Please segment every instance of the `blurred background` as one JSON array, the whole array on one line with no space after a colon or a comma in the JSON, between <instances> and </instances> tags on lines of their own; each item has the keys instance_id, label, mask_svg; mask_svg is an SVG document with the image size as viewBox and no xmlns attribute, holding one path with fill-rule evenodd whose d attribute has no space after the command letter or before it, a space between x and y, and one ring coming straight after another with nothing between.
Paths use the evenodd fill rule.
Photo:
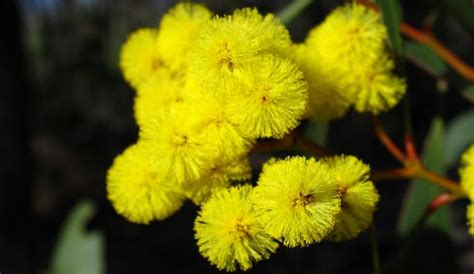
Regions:
<instances>
[{"instance_id":1,"label":"blurred background","mask_svg":"<svg viewBox=\"0 0 474 274\"><path fill-rule=\"evenodd\" d=\"M189 203L169 219L146 226L129 223L115 212L106 198L105 187L106 172L114 157L137 139L137 130L132 117L133 91L123 79L118 68L119 49L129 33L140 27L156 26L164 12L177 2L169 0L1 0L0 7L2 34L0 40L0 152L0 217L0 273L98 274L109 273L219 273L199 253L193 237L193 222L198 208ZM416 204L426 194L407 182L388 181L377 185L382 197L375 221L384 273L474 273L474 247L465 225L465 201L444 208L443 216L414 232L407 233L400 229L400 213ZM408 57L406 68L416 142L421 150L430 151L442 172L457 180L458 156L474 139L473 87L425 48L413 43L407 46ZM258 263L249 273L372 273L370 237L365 233L355 240L341 243L323 243L305 248L288 249L283 247L269 260ZM429 24L435 36L466 62L474 65L474 3L469 0L400 1L405 21L420 29ZM398 165L373 136L369 117L351 112L346 118L331 123L327 132L318 138L334 152L358 155L375 168L394 167ZM325 15L344 1L338 0L315 0L288 26L294 42L302 42L310 28L323 20ZM275 0L258 1L211 0L202 1L218 14L228 13L237 7L256 6L263 12L277 12L293 1ZM381 117L386 129L399 142L402 138L403 128L401 106ZM53 269L55 264L70 264L71 260L78 266L68 273L58 273ZM251 162L259 164L261 155L254 155Z\"/></svg>"}]
</instances>

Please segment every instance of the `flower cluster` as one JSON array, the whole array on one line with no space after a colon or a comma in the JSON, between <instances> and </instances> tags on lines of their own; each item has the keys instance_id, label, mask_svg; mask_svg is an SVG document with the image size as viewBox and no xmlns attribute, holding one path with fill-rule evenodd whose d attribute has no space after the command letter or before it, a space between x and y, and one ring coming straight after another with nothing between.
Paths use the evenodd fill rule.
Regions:
<instances>
[{"instance_id":1,"label":"flower cluster","mask_svg":"<svg viewBox=\"0 0 474 274\"><path fill-rule=\"evenodd\" d=\"M134 108L135 118L140 130L138 143L128 149L118 158L109 171L108 183L109 197L116 209L130 220L139 223L147 223L155 219L155 214L141 214L145 207L152 211L158 208L149 205L150 200L136 195L136 202L120 198L124 193L116 191L125 185L122 178L113 174L125 172L140 163L136 158L126 157L135 146L148 148L147 159L161 170L155 174L175 188L169 190L192 200L197 204L202 204L213 190L230 186L231 182L250 179L250 167L247 156L257 138L280 138L298 125L306 110L307 95L307 83L294 61L293 46L288 31L272 14L262 16L256 9L244 8L226 16L215 16L203 5L182 2L169 11L163 18L158 29L141 29L132 34L122 47L120 63L124 76L136 91ZM133 177L134 183L127 182L129 188L134 184L139 187L149 184L149 177Z\"/></svg>"},{"instance_id":2,"label":"flower cluster","mask_svg":"<svg viewBox=\"0 0 474 274\"><path fill-rule=\"evenodd\" d=\"M466 193L469 199L474 202L474 144L462 155L461 162L462 165L459 171L461 179L461 186ZM467 206L467 218L469 226L469 232L474 238L474 204L472 203Z\"/></svg>"},{"instance_id":3,"label":"flower cluster","mask_svg":"<svg viewBox=\"0 0 474 274\"><path fill-rule=\"evenodd\" d=\"M359 112L367 112L375 114L388 110L396 105L405 92L405 82L392 73L394 62L387 48L387 31L382 21L379 13L356 3L352 3L336 9L319 25L312 29L304 43L297 46L297 62L304 73L309 85L309 101L308 108L310 116L317 120L329 120L342 117L352 105Z\"/></svg>"},{"instance_id":4,"label":"flower cluster","mask_svg":"<svg viewBox=\"0 0 474 274\"><path fill-rule=\"evenodd\" d=\"M203 206L195 223L196 236L201 253L220 269L235 271L237 263L244 270L250 268L252 263L268 257L277 247L279 242L288 247L305 246L325 240L335 241L348 240L356 237L370 225L379 197L373 184L368 178L370 170L368 166L353 156L336 156L319 160L296 156L281 160L273 159L266 163L255 187L248 184L215 191Z\"/></svg>"},{"instance_id":5,"label":"flower cluster","mask_svg":"<svg viewBox=\"0 0 474 274\"><path fill-rule=\"evenodd\" d=\"M134 114L139 130L139 141L117 156L107 175L107 195L117 212L132 222L144 224L169 217L188 199L201 206L195 225L195 235L200 251L211 263L224 270L249 269L254 262L270 257L280 243L289 247L304 246L324 240L339 241L355 238L370 225L379 197L369 177L370 167L353 156L337 156L319 159L296 157L279 160L273 159L265 164L255 187L250 184L251 170L248 155L259 138L281 138L296 128L303 118L330 119L341 117L351 105L358 111L377 113L393 107L404 93L404 81L392 74L393 63L385 49L386 31L377 14L359 5L350 4L337 9L319 26L312 30L303 46L293 44L287 30L273 14L262 15L256 9L244 8L224 16L213 15L203 4L180 3L165 14L157 28L143 28L132 33L121 49L120 64L124 77L135 91Z\"/></svg>"}]
</instances>

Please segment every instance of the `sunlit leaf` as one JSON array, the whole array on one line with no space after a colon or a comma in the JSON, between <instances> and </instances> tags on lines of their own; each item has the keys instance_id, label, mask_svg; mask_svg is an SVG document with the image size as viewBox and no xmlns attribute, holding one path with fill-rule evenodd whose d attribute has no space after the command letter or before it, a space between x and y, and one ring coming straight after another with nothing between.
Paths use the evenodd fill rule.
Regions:
<instances>
[{"instance_id":1,"label":"sunlit leaf","mask_svg":"<svg viewBox=\"0 0 474 274\"><path fill-rule=\"evenodd\" d=\"M308 127L306 133L306 137L321 145L326 145L329 127L329 123L327 122L315 122L311 121L308 125Z\"/></svg>"},{"instance_id":2,"label":"sunlit leaf","mask_svg":"<svg viewBox=\"0 0 474 274\"><path fill-rule=\"evenodd\" d=\"M443 191L439 187L422 180L413 180L410 185L405 197L397 229L401 235L406 235L411 232L422 216L427 206L433 198ZM439 118L435 118L431 125L430 131L425 141L425 145L422 157L423 162L427 168L439 174L445 174L445 169L443 155L444 151L445 135L444 122ZM431 215L428 221L428 226L446 231L450 231L451 222L449 206L444 206Z\"/></svg>"},{"instance_id":3,"label":"sunlit leaf","mask_svg":"<svg viewBox=\"0 0 474 274\"><path fill-rule=\"evenodd\" d=\"M376 2L380 7L382 11L383 15L384 22L387 27L392 48L398 57L403 56L403 42L400 33L400 25L402 21L402 16L400 6L398 0L376 0Z\"/></svg>"},{"instance_id":4,"label":"sunlit leaf","mask_svg":"<svg viewBox=\"0 0 474 274\"><path fill-rule=\"evenodd\" d=\"M428 72L433 75L439 77L446 73L447 69L448 69L444 61L435 53L429 48L423 45L417 43L411 42L405 42L405 52L407 57Z\"/></svg>"},{"instance_id":5,"label":"sunlit leaf","mask_svg":"<svg viewBox=\"0 0 474 274\"><path fill-rule=\"evenodd\" d=\"M474 35L474 4L472 0L441 0L441 4L444 10L451 14L455 18L469 31Z\"/></svg>"},{"instance_id":6,"label":"sunlit leaf","mask_svg":"<svg viewBox=\"0 0 474 274\"><path fill-rule=\"evenodd\" d=\"M446 166L455 166L459 161L460 156L462 153L469 145L474 144L474 110L470 110L458 116L451 121L447 127L446 134L446 139L444 151L443 153Z\"/></svg>"},{"instance_id":7,"label":"sunlit leaf","mask_svg":"<svg viewBox=\"0 0 474 274\"><path fill-rule=\"evenodd\" d=\"M461 92L464 98L465 98L471 102L474 103L474 85L470 85L468 86L461 91L463 92Z\"/></svg>"},{"instance_id":8,"label":"sunlit leaf","mask_svg":"<svg viewBox=\"0 0 474 274\"><path fill-rule=\"evenodd\" d=\"M101 274L105 273L104 255L104 238L101 232L96 231L88 232L86 229L87 222L95 215L95 207L91 202L83 201L76 206L70 213L61 230L54 250L51 262L51 269L48 273L55 274Z\"/></svg>"}]
</instances>

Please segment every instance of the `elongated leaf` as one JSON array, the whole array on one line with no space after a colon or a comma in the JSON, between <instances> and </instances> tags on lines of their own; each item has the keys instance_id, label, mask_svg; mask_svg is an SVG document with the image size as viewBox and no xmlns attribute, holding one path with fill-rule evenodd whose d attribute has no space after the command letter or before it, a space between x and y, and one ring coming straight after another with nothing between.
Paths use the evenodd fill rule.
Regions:
<instances>
[{"instance_id":1,"label":"elongated leaf","mask_svg":"<svg viewBox=\"0 0 474 274\"><path fill-rule=\"evenodd\" d=\"M327 137L329 128L329 123L325 122L315 122L311 121L308 126L306 133L306 137L321 145L326 145L327 141Z\"/></svg>"},{"instance_id":2,"label":"elongated leaf","mask_svg":"<svg viewBox=\"0 0 474 274\"><path fill-rule=\"evenodd\" d=\"M91 232L86 231L86 224L95 213L95 208L91 202L83 201L76 206L69 215L60 232L53 254L51 264L51 269L50 273L55 274L101 274L105 273L104 256L104 239L102 233L97 231Z\"/></svg>"},{"instance_id":3,"label":"elongated leaf","mask_svg":"<svg viewBox=\"0 0 474 274\"><path fill-rule=\"evenodd\" d=\"M469 101L473 103L474 103L474 85L470 85L463 89L462 93L463 97L467 99Z\"/></svg>"},{"instance_id":4,"label":"elongated leaf","mask_svg":"<svg viewBox=\"0 0 474 274\"><path fill-rule=\"evenodd\" d=\"M376 2L380 7L382 11L383 15L384 22L387 27L388 32L392 48L397 56L399 57L403 56L403 42L400 33L400 25L402 21L402 16L400 6L398 0L376 0Z\"/></svg>"},{"instance_id":5,"label":"elongated leaf","mask_svg":"<svg viewBox=\"0 0 474 274\"><path fill-rule=\"evenodd\" d=\"M443 8L456 18L471 34L474 34L474 3L470 0L442 0L441 3Z\"/></svg>"},{"instance_id":6,"label":"elongated leaf","mask_svg":"<svg viewBox=\"0 0 474 274\"><path fill-rule=\"evenodd\" d=\"M439 187L422 180L413 180L410 185L404 201L403 207L398 224L398 230L401 235L406 235L411 232L422 216L427 206L433 198L443 191ZM445 137L444 122L439 118L435 118L432 123L431 128L426 140L422 157L422 161L428 169L440 174L444 174L445 170L443 157ZM451 224L450 220L449 207L445 206L437 210L436 213L432 214L428 220L428 225L432 227L446 231L450 230Z\"/></svg>"},{"instance_id":7,"label":"elongated leaf","mask_svg":"<svg viewBox=\"0 0 474 274\"><path fill-rule=\"evenodd\" d=\"M444 152L444 159L446 166L453 166L459 163L459 158L462 153L469 145L474 144L474 110L470 110L460 115L454 119L448 126L446 132L446 142Z\"/></svg>"},{"instance_id":8,"label":"elongated leaf","mask_svg":"<svg viewBox=\"0 0 474 274\"><path fill-rule=\"evenodd\" d=\"M444 61L436 54L429 48L425 46L418 43L410 42L405 42L405 50L406 56L431 74L437 77L440 77L447 72L447 67Z\"/></svg>"},{"instance_id":9,"label":"elongated leaf","mask_svg":"<svg viewBox=\"0 0 474 274\"><path fill-rule=\"evenodd\" d=\"M305 9L308 5L312 3L312 0L293 0L289 5L279 12L277 16L279 17L283 24L287 25Z\"/></svg>"}]
</instances>

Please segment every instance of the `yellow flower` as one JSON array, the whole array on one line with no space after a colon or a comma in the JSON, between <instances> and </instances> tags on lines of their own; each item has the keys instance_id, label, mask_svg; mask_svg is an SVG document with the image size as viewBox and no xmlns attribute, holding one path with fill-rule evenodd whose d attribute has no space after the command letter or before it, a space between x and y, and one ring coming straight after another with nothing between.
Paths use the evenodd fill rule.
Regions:
<instances>
[{"instance_id":1,"label":"yellow flower","mask_svg":"<svg viewBox=\"0 0 474 274\"><path fill-rule=\"evenodd\" d=\"M461 158L461 167L459 171L460 175L461 186L467 194L470 199L474 201L474 145L471 145L469 149L464 152Z\"/></svg>"},{"instance_id":2,"label":"yellow flower","mask_svg":"<svg viewBox=\"0 0 474 274\"><path fill-rule=\"evenodd\" d=\"M269 257L271 253L275 252L278 245L263 229L254 212L250 200L252 189L251 185L244 185L216 191L208 201L203 205L195 222L195 237L201 253L206 258L214 265L221 270L235 271L239 265L242 270L246 270L252 267L253 263Z\"/></svg>"},{"instance_id":3,"label":"yellow flower","mask_svg":"<svg viewBox=\"0 0 474 274\"><path fill-rule=\"evenodd\" d=\"M470 235L474 237L474 205L472 201L474 201L474 145L471 145L463 154L461 157L461 166L459 170L460 176L460 181L461 186L466 193L469 198L471 202L467 207L467 218L469 229Z\"/></svg>"},{"instance_id":4,"label":"yellow flower","mask_svg":"<svg viewBox=\"0 0 474 274\"><path fill-rule=\"evenodd\" d=\"M467 210L467 216L469 228L469 232L472 237L474 237L474 203L473 205L472 203L468 205Z\"/></svg>"},{"instance_id":5,"label":"yellow flower","mask_svg":"<svg viewBox=\"0 0 474 274\"><path fill-rule=\"evenodd\" d=\"M174 71L181 71L185 69L186 55L190 45L196 34L204 23L211 18L212 14L204 5L185 2L183 3L179 3L165 14L161 20L158 35L160 42L158 46L160 52L167 53L162 56L165 62L170 65L171 69Z\"/></svg>"},{"instance_id":6,"label":"yellow flower","mask_svg":"<svg viewBox=\"0 0 474 274\"><path fill-rule=\"evenodd\" d=\"M137 124L141 127L153 121L158 119L170 111L171 108L186 101L187 95L184 89L184 80L178 77L173 76L168 72L162 72L154 75L138 88L134 104L134 114Z\"/></svg>"},{"instance_id":7,"label":"yellow flower","mask_svg":"<svg viewBox=\"0 0 474 274\"><path fill-rule=\"evenodd\" d=\"M228 99L216 94L201 94L194 104L192 112L197 116L201 116L203 124L200 126L209 142L215 144L216 149L219 151L219 156L230 160L240 157L243 155L248 153L254 143L254 139L244 136L238 126L237 122L233 119L231 111L229 107Z\"/></svg>"},{"instance_id":8,"label":"yellow flower","mask_svg":"<svg viewBox=\"0 0 474 274\"><path fill-rule=\"evenodd\" d=\"M370 63L379 58L379 54L385 50L387 39L387 31L382 21L380 13L370 9L360 4L353 2L333 10L322 23L311 31L306 40L306 44L310 46L318 54L319 58L324 59L324 64L330 63L348 72L357 67L364 64Z\"/></svg>"},{"instance_id":9,"label":"yellow flower","mask_svg":"<svg viewBox=\"0 0 474 274\"><path fill-rule=\"evenodd\" d=\"M210 169L212 164L218 157L218 152L213 143L210 142L203 133L201 126L203 122L202 116L194 115L192 111L192 104L181 104L171 108L169 112L160 119L151 122L140 128L140 138L149 141L154 145L153 152L163 158L164 164L172 178L176 180L178 184L198 179Z\"/></svg>"},{"instance_id":10,"label":"yellow flower","mask_svg":"<svg viewBox=\"0 0 474 274\"><path fill-rule=\"evenodd\" d=\"M379 196L372 182L369 181L370 167L353 156L334 156L336 157L326 158L322 161L327 164L330 169L333 184L338 188L341 199L341 211L338 216L334 229L328 236L329 240L337 241L348 240L357 237L360 233L368 228L372 221L373 216Z\"/></svg>"},{"instance_id":11,"label":"yellow flower","mask_svg":"<svg viewBox=\"0 0 474 274\"><path fill-rule=\"evenodd\" d=\"M315 242L319 242L328 235L334 227L341 203L336 185L332 184L330 174L326 165L316 161L312 158L308 159L301 157L290 157L284 160L273 161L264 167L254 191L253 199L256 213L269 234L282 241L284 245L291 247L308 245Z\"/></svg>"},{"instance_id":12,"label":"yellow flower","mask_svg":"<svg viewBox=\"0 0 474 274\"><path fill-rule=\"evenodd\" d=\"M326 65L321 64L321 61L314 52L314 48L309 45L303 44L295 46L296 54L296 63L303 72L308 84L308 98L307 115L312 119L319 121L327 121L343 117L350 108L351 103L345 94L344 83L340 80L344 77L341 71L335 70L329 70Z\"/></svg>"},{"instance_id":13,"label":"yellow flower","mask_svg":"<svg viewBox=\"0 0 474 274\"><path fill-rule=\"evenodd\" d=\"M174 185L172 179L168 178L166 173L161 164L160 160L155 158L151 153L150 148L147 143L140 142L126 149L121 155L117 156L107 175L107 192L108 198L117 212L132 222L148 224L151 220L161 220L166 218L171 215L179 209L184 201L184 197Z\"/></svg>"},{"instance_id":14,"label":"yellow flower","mask_svg":"<svg viewBox=\"0 0 474 274\"><path fill-rule=\"evenodd\" d=\"M303 78L303 75L290 60L274 56L268 55L258 59L257 58L255 63L243 68L237 74L239 81L239 86L229 96L229 109L244 135L255 138L260 137L272 137L281 138L289 131L293 129L297 126L305 111L307 99L307 85Z\"/></svg>"},{"instance_id":15,"label":"yellow flower","mask_svg":"<svg viewBox=\"0 0 474 274\"><path fill-rule=\"evenodd\" d=\"M461 157L462 164L465 166L474 166L474 145L471 145L463 154Z\"/></svg>"},{"instance_id":16,"label":"yellow flower","mask_svg":"<svg viewBox=\"0 0 474 274\"><path fill-rule=\"evenodd\" d=\"M251 175L251 168L247 157L241 157L230 161L226 159L219 159L214 162L210 170L198 180L187 183L183 189L185 189L185 193L195 204L200 205L208 199L211 193L217 189L221 189L229 187L233 181L244 181L250 179Z\"/></svg>"},{"instance_id":17,"label":"yellow flower","mask_svg":"<svg viewBox=\"0 0 474 274\"><path fill-rule=\"evenodd\" d=\"M396 105L405 92L405 85L404 81L392 74L393 63L386 49L387 37L387 32L379 13L354 2L336 9L318 26L311 30L303 46L297 48L297 61L304 73L309 85L309 115L317 120L329 120L342 117L352 104L358 112L367 112L378 114L391 108Z\"/></svg>"},{"instance_id":18,"label":"yellow flower","mask_svg":"<svg viewBox=\"0 0 474 274\"><path fill-rule=\"evenodd\" d=\"M228 89L228 85L234 81L236 71L240 70L244 66L254 61L259 55L268 53L281 54L284 52L291 52L291 41L287 31L273 15L267 15L264 17L258 13L257 9L243 9L235 11L233 15L224 17L215 17L204 24L198 33L196 40L191 47L189 57L189 76L191 81L202 84L211 92L225 93Z\"/></svg>"},{"instance_id":19,"label":"yellow flower","mask_svg":"<svg viewBox=\"0 0 474 274\"><path fill-rule=\"evenodd\" d=\"M406 86L405 81L391 73L394 66L393 60L381 57L381 59L374 63L373 66L361 67L359 71L354 72L357 82L352 85L351 88L356 95L354 103L356 111L361 112L368 112L374 114L378 114L395 106L403 96L406 90Z\"/></svg>"},{"instance_id":20,"label":"yellow flower","mask_svg":"<svg viewBox=\"0 0 474 274\"><path fill-rule=\"evenodd\" d=\"M120 54L120 62L119 64L125 79L129 82L132 87L136 89L158 71L167 69L163 61L163 55L158 51L157 29L143 28L132 33L122 47Z\"/></svg>"}]
</instances>

